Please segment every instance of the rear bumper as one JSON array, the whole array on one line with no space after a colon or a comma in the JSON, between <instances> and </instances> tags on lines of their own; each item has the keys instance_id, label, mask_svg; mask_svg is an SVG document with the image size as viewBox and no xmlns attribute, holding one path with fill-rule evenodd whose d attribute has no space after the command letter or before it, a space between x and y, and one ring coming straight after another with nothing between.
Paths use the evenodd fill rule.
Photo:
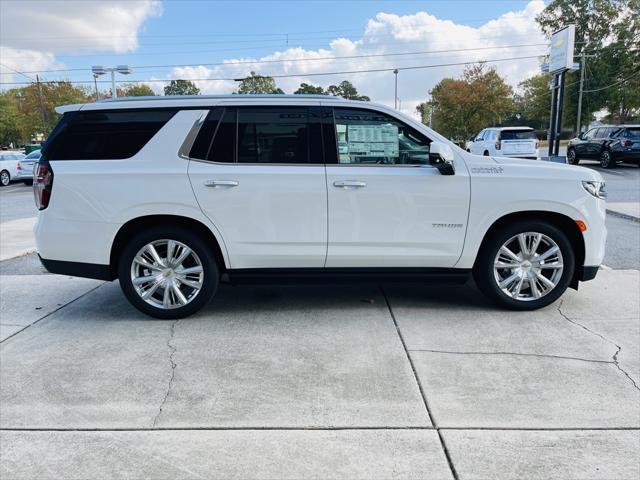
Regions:
<instances>
[{"instance_id":1,"label":"rear bumper","mask_svg":"<svg viewBox=\"0 0 640 480\"><path fill-rule=\"evenodd\" d=\"M612 155L615 161L620 162L640 163L640 152L626 151L611 151Z\"/></svg>"},{"instance_id":2,"label":"rear bumper","mask_svg":"<svg viewBox=\"0 0 640 480\"><path fill-rule=\"evenodd\" d=\"M55 274L66 275L87 278L110 281L115 278L109 265L94 264L44 259L39 255L40 260L45 269L49 272Z\"/></svg>"}]
</instances>

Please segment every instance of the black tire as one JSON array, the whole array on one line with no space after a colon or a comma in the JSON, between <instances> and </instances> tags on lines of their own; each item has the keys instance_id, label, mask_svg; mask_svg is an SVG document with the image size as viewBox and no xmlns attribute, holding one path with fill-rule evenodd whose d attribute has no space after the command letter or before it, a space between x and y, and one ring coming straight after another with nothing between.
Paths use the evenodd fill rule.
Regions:
<instances>
[{"instance_id":1,"label":"black tire","mask_svg":"<svg viewBox=\"0 0 640 480\"><path fill-rule=\"evenodd\" d=\"M0 173L0 186L4 187L9 185L11 180L11 176L9 172L6 170L2 170Z\"/></svg>"},{"instance_id":2,"label":"black tire","mask_svg":"<svg viewBox=\"0 0 640 480\"><path fill-rule=\"evenodd\" d=\"M25 180L23 181L24 185L28 186L32 186L33 184L33 180Z\"/></svg>"},{"instance_id":3,"label":"black tire","mask_svg":"<svg viewBox=\"0 0 640 480\"><path fill-rule=\"evenodd\" d=\"M601 152L600 157L600 166L603 168L610 169L615 167L615 162L612 156L610 151L607 149L605 149Z\"/></svg>"},{"instance_id":4,"label":"black tire","mask_svg":"<svg viewBox=\"0 0 640 480\"><path fill-rule=\"evenodd\" d=\"M575 255L572 246L567 237L558 227L543 221L534 220L530 221L523 221L502 227L485 240L479 253L473 273L476 284L483 293L496 303L504 307L515 310L533 310L544 307L554 302L566 291L573 276L575 268ZM557 244L560 249L563 259L564 270L554 289L539 299L526 301L514 299L502 291L498 284L494 275L494 260L502 245L514 236L526 232L537 232L548 236Z\"/></svg>"},{"instance_id":5,"label":"black tire","mask_svg":"<svg viewBox=\"0 0 640 480\"><path fill-rule=\"evenodd\" d=\"M205 306L216 292L219 282L219 268L211 249L200 236L184 228L167 226L153 228L139 233L131 238L122 252L118 262L118 273L120 285L123 292L132 305L145 314L160 319L177 319L186 317L196 312ZM196 253L202 264L204 277L201 290L186 305L170 309L158 308L144 301L136 291L131 279L131 267L134 258L141 248L152 242L164 239L173 240L183 243Z\"/></svg>"},{"instance_id":6,"label":"black tire","mask_svg":"<svg viewBox=\"0 0 640 480\"><path fill-rule=\"evenodd\" d=\"M485 156L489 156L489 152L485 150L483 154Z\"/></svg>"},{"instance_id":7,"label":"black tire","mask_svg":"<svg viewBox=\"0 0 640 480\"><path fill-rule=\"evenodd\" d=\"M574 148L569 148L567 151L567 163L573 165L578 165L580 160L577 156Z\"/></svg>"}]
</instances>

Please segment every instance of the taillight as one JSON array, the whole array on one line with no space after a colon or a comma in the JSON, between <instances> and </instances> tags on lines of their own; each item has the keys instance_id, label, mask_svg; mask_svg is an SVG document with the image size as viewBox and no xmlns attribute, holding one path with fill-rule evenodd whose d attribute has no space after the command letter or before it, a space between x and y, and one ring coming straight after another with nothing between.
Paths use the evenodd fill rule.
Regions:
<instances>
[{"instance_id":1,"label":"taillight","mask_svg":"<svg viewBox=\"0 0 640 480\"><path fill-rule=\"evenodd\" d=\"M633 142L630 140L622 140L621 142L624 147L629 147L633 145Z\"/></svg>"},{"instance_id":2,"label":"taillight","mask_svg":"<svg viewBox=\"0 0 640 480\"><path fill-rule=\"evenodd\" d=\"M500 150L501 148L501 142L499 139L495 144L495 148L496 150Z\"/></svg>"},{"instance_id":3,"label":"taillight","mask_svg":"<svg viewBox=\"0 0 640 480\"><path fill-rule=\"evenodd\" d=\"M17 162L16 168L18 169L16 170L22 170L22 166L20 162Z\"/></svg>"},{"instance_id":4,"label":"taillight","mask_svg":"<svg viewBox=\"0 0 640 480\"><path fill-rule=\"evenodd\" d=\"M535 149L539 149L540 144L539 141L536 141L535 145Z\"/></svg>"},{"instance_id":5,"label":"taillight","mask_svg":"<svg viewBox=\"0 0 640 480\"><path fill-rule=\"evenodd\" d=\"M48 206L51 196L53 181L53 172L48 161L43 162L36 162L34 169L34 182L33 180L34 196L36 205L39 210L43 210Z\"/></svg>"}]
</instances>

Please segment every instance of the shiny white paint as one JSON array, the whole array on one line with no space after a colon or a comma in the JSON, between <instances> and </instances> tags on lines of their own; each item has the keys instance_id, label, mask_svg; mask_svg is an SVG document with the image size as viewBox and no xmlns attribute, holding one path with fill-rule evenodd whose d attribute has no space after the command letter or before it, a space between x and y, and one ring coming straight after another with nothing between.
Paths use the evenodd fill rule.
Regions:
<instances>
[{"instance_id":1,"label":"shiny white paint","mask_svg":"<svg viewBox=\"0 0 640 480\"><path fill-rule=\"evenodd\" d=\"M208 227L218 240L227 268L337 267L472 267L484 236L494 222L513 212L540 211L556 212L588 224L584 236L586 251L585 266L599 265L604 255L605 227L605 202L589 195L580 184L582 180L602 181L599 173L579 167L519 159L483 157L469 154L417 121L384 106L338 99L296 96L254 97L202 97L194 98L123 101L67 106L64 110L174 106L196 108L179 112L135 157L126 160L52 161L55 176L51 205L40 213L35 231L39 253L46 259L108 264L113 239L123 224L141 216L167 214L193 218ZM445 176L429 166L302 166L215 164L183 159L177 153L188 131L206 108L223 103L248 105L323 105L374 109L393 116L423 132L429 138L451 145L456 175ZM209 179L239 182L235 187L210 188L204 185ZM333 181L358 181L366 183L366 188L336 188Z\"/></svg>"},{"instance_id":2,"label":"shiny white paint","mask_svg":"<svg viewBox=\"0 0 640 480\"><path fill-rule=\"evenodd\" d=\"M472 153L478 155L483 155L499 157L539 157L539 152L537 146L538 140L534 139L518 140L502 140L500 149L496 149L496 142L501 131L506 130L517 130L532 131L532 129L523 127L497 127L485 129L479 133L490 132L489 138L485 139L475 139L466 143L466 148Z\"/></svg>"}]
</instances>

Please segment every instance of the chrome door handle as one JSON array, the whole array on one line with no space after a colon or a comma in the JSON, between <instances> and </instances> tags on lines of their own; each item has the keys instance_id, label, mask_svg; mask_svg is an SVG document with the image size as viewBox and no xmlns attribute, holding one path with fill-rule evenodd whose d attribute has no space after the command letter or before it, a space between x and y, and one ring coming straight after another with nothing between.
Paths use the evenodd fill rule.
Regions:
<instances>
[{"instance_id":1,"label":"chrome door handle","mask_svg":"<svg viewBox=\"0 0 640 480\"><path fill-rule=\"evenodd\" d=\"M334 187L343 188L347 188L351 187L356 188L361 188L366 187L366 183L365 182L357 181L335 181L333 184Z\"/></svg>"},{"instance_id":2,"label":"chrome door handle","mask_svg":"<svg viewBox=\"0 0 640 480\"><path fill-rule=\"evenodd\" d=\"M229 180L207 180L204 184L208 187L235 187L239 185L239 181Z\"/></svg>"}]
</instances>

